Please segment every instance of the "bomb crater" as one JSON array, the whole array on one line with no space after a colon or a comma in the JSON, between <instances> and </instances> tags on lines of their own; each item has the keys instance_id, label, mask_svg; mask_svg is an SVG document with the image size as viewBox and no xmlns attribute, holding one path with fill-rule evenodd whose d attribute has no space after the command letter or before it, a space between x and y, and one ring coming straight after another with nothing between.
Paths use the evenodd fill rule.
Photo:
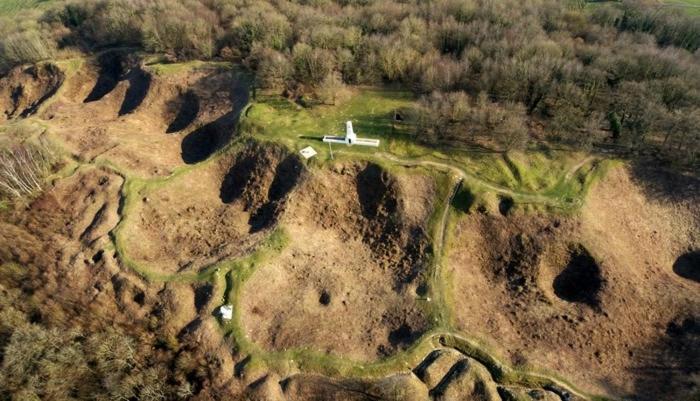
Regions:
<instances>
[{"instance_id":1,"label":"bomb crater","mask_svg":"<svg viewBox=\"0 0 700 401\"><path fill-rule=\"evenodd\" d=\"M594 307L598 307L600 303L599 297L599 293L603 284L600 268L595 260L583 246L579 245L575 245L570 250L568 256L568 261L563 270L560 274L556 276L553 282L553 287L555 295L561 299L568 302L585 304Z\"/></svg>"}]
</instances>

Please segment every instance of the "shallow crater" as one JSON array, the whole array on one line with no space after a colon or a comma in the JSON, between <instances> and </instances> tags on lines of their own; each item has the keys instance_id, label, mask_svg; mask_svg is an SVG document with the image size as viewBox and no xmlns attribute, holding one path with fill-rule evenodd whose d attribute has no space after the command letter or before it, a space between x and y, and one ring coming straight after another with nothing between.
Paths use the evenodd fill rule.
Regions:
<instances>
[{"instance_id":1,"label":"shallow crater","mask_svg":"<svg viewBox=\"0 0 700 401\"><path fill-rule=\"evenodd\" d=\"M555 295L561 299L568 302L581 303L596 307L600 304L599 293L603 284L603 280L600 267L596 261L584 247L580 245L575 245L570 247L568 255L568 260L564 268L554 279L552 284Z\"/></svg>"},{"instance_id":2,"label":"shallow crater","mask_svg":"<svg viewBox=\"0 0 700 401\"><path fill-rule=\"evenodd\" d=\"M242 323L252 340L269 350L282 350L297 347L307 347L360 360L371 360L391 354L408 347L430 327L430 319L415 295L429 258L429 241L423 229L432 210L432 198L435 188L432 179L417 175L395 175L374 164L351 164L313 172L292 195L281 223L289 235L290 243L279 256L260 265L243 287L241 310ZM428 207L421 209L409 203L416 198L431 197Z\"/></svg>"},{"instance_id":3,"label":"shallow crater","mask_svg":"<svg viewBox=\"0 0 700 401\"><path fill-rule=\"evenodd\" d=\"M282 166L290 155L282 148L275 146L264 147L253 144L244 147L239 153L223 155L220 159L150 189L143 189L130 209L126 224L120 235L124 243L127 255L136 262L160 273L174 273L182 271L197 271L221 260L244 255L265 238L267 229L272 228L283 210L286 198L296 184L286 182L285 193L277 193L275 188L273 197L266 195L275 185L280 170L287 170ZM258 173L252 180L240 182L235 196L228 197L230 177L240 177L250 174L249 167ZM255 218L266 205L274 211L267 213L263 225ZM300 178L304 171L303 165L295 164L295 177ZM255 197L255 202L247 201L251 197Z\"/></svg>"},{"instance_id":4,"label":"shallow crater","mask_svg":"<svg viewBox=\"0 0 700 401\"><path fill-rule=\"evenodd\" d=\"M679 256L673 265L673 271L681 277L700 283L700 250L693 250L695 251L690 251Z\"/></svg>"}]
</instances>

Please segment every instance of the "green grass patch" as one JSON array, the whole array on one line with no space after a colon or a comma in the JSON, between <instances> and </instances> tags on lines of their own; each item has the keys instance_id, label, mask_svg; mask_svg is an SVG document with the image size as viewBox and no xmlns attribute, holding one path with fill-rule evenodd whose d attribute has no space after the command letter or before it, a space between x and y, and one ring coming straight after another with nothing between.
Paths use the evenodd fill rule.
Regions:
<instances>
[{"instance_id":1,"label":"green grass patch","mask_svg":"<svg viewBox=\"0 0 700 401\"><path fill-rule=\"evenodd\" d=\"M33 9L44 9L51 5L57 2L54 0L2 0L0 3L0 16L12 16L17 13L21 11Z\"/></svg>"},{"instance_id":2,"label":"green grass patch","mask_svg":"<svg viewBox=\"0 0 700 401\"><path fill-rule=\"evenodd\" d=\"M680 10L686 14L692 16L700 16L700 0L658 0L658 5L661 6L660 9L676 9ZM620 0L594 1L589 0L586 4L586 8L590 10L609 4L616 5L620 4Z\"/></svg>"},{"instance_id":3,"label":"green grass patch","mask_svg":"<svg viewBox=\"0 0 700 401\"><path fill-rule=\"evenodd\" d=\"M458 181L449 174L442 174L436 178L437 188L435 199L435 207L428 223L433 244L433 254L426 272L427 277L429 305L431 305L435 328L452 329L454 320L454 309L447 286L448 281L445 276L446 271L443 267L445 263L447 244L449 237L451 219L453 196Z\"/></svg>"},{"instance_id":4,"label":"green grass patch","mask_svg":"<svg viewBox=\"0 0 700 401\"><path fill-rule=\"evenodd\" d=\"M679 9L686 13L686 14L696 16L700 16L700 0L668 0L663 2L663 4L671 8Z\"/></svg>"},{"instance_id":5,"label":"green grass patch","mask_svg":"<svg viewBox=\"0 0 700 401\"><path fill-rule=\"evenodd\" d=\"M399 154L408 155L415 151L426 151L412 145L413 141L401 124L392 122L393 111L410 105L415 100L411 92L378 88L361 88L352 97L334 106L323 105L310 108L305 108L285 98L271 95L258 95L257 99L246 113L244 128L249 132L266 140L273 140L287 143L293 149L300 149L306 146L313 146L318 151L321 158L330 159L329 145L322 142L323 135L334 135L345 136L345 121L353 121L353 127L358 136L382 140L380 150ZM377 149L356 146L352 148L353 153L373 153ZM333 145L335 153L345 150L345 145Z\"/></svg>"},{"instance_id":6,"label":"green grass patch","mask_svg":"<svg viewBox=\"0 0 700 401\"><path fill-rule=\"evenodd\" d=\"M458 170L468 176L465 183L474 194L489 192L512 198L515 203L527 204L529 208L562 209L572 209L581 203L584 187L578 177L586 163L580 164L586 155L565 151L540 150L502 153L498 152L481 152L447 148L428 147L420 144L412 133L415 129L407 123L393 121L394 111L411 107L416 100L410 92L384 88L357 88L350 98L334 106L324 105L311 108L305 108L283 97L263 94L258 97L245 112L241 122L241 132L258 140L280 142L295 151L307 146L313 146L319 154L312 163L325 164L331 160L331 151L328 144L321 142L324 135L344 135L345 121L351 120L358 136L380 139L382 143L378 149L358 146L333 145L333 159L346 158L379 161L382 154L388 154L414 164L429 162Z\"/></svg>"}]
</instances>

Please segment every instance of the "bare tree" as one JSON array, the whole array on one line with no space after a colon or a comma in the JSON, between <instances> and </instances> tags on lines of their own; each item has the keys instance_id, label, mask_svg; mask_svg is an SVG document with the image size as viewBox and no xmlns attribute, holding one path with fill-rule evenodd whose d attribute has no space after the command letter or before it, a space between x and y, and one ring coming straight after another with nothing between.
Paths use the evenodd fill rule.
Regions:
<instances>
[{"instance_id":1,"label":"bare tree","mask_svg":"<svg viewBox=\"0 0 700 401\"><path fill-rule=\"evenodd\" d=\"M36 145L21 144L0 150L0 192L10 197L19 198L33 194L42 190L44 179L53 164L53 155L45 144Z\"/></svg>"}]
</instances>

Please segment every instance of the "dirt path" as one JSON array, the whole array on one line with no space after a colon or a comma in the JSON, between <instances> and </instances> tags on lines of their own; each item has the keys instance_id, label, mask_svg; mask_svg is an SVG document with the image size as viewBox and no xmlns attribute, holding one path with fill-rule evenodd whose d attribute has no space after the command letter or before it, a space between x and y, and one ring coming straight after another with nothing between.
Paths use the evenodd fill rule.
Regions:
<instances>
[{"instance_id":1,"label":"dirt path","mask_svg":"<svg viewBox=\"0 0 700 401\"><path fill-rule=\"evenodd\" d=\"M517 371L507 366L485 351L474 342L467 338L455 332L437 333L431 336L428 341L436 341L444 347L453 349L464 355L472 358L476 360L487 368L491 374L495 382L499 382L495 377L518 377L519 379L511 379L516 384L539 383L539 387L555 393L563 400L567 400L571 399L571 395L584 399L590 399L590 396L574 388L569 384L555 377L541 373L529 371Z\"/></svg>"},{"instance_id":2,"label":"dirt path","mask_svg":"<svg viewBox=\"0 0 700 401\"><path fill-rule=\"evenodd\" d=\"M478 361L488 368L492 376L515 376L520 377L519 384L530 382L542 383L541 387L554 393L563 400L568 400L572 395L589 400L589 396L573 388L567 383L555 377L535 372L516 371L503 364L472 341L453 331L448 332L435 334L426 340L432 342L436 340L442 345L455 350ZM402 159L388 153L378 153L377 157L405 166L430 166L453 173L457 181L445 202L445 206L436 229L436 237L434 241L435 251L439 257L434 270L434 280L439 281L441 268L439 260L441 259L444 248L450 209L453 199L458 193L465 181L476 184L502 194L548 204L557 204L561 201L543 195L529 194L511 190L485 181L455 166L445 163L430 161L418 161ZM570 168L565 175L565 180L570 180L577 171L595 158L590 155ZM451 338L450 342L444 339ZM452 343L451 347L447 342Z\"/></svg>"},{"instance_id":3,"label":"dirt path","mask_svg":"<svg viewBox=\"0 0 700 401\"><path fill-rule=\"evenodd\" d=\"M435 244L434 244L436 253L441 254L444 247L444 243L446 235L447 226L449 215L450 207L455 197L459 192L463 184L463 179L459 178L448 198L446 199L445 206L441 218L439 222L439 226L436 233Z\"/></svg>"},{"instance_id":4,"label":"dirt path","mask_svg":"<svg viewBox=\"0 0 700 401\"><path fill-rule=\"evenodd\" d=\"M485 188L494 192L511 197L516 197L520 202L534 203L538 203L560 207L564 207L567 205L560 200L549 196L511 190L511 189L488 182L453 165L446 163L425 160L419 161L398 158L392 154L380 152L376 154L377 157L405 166L428 166L452 172L470 185ZM578 163L570 169L565 177L566 180L570 179L573 174L594 158L588 157Z\"/></svg>"},{"instance_id":5,"label":"dirt path","mask_svg":"<svg viewBox=\"0 0 700 401\"><path fill-rule=\"evenodd\" d=\"M575 165L570 168L567 172L565 176L565 180L570 180L576 172L589 162L594 160L596 158L593 156L588 156Z\"/></svg>"}]
</instances>

